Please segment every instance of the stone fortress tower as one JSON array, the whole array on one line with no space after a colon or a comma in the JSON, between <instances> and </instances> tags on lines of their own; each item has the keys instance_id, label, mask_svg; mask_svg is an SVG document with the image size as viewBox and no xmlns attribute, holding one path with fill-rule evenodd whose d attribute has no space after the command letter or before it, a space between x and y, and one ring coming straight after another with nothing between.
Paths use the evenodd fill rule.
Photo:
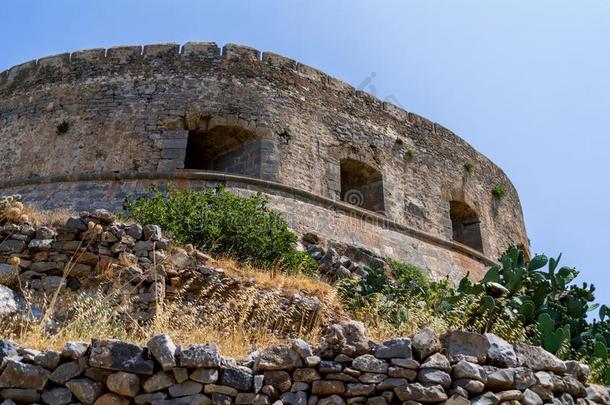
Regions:
<instances>
[{"instance_id":1,"label":"stone fortress tower","mask_svg":"<svg viewBox=\"0 0 610 405\"><path fill-rule=\"evenodd\" d=\"M43 208L120 209L124 198L142 193L151 186L171 183L180 188L200 188L220 183L237 192L264 192L272 198L271 206L282 211L290 225L300 234L310 232L329 242L365 248L377 256L403 259L428 269L433 275L457 278L469 271L474 278L480 277L510 243L527 248L527 238L518 194L502 170L449 130L418 115L379 100L313 68L276 54L230 43L221 49L213 43L190 42L184 45L164 44L87 50L48 57L18 65L0 74L0 194L21 194L25 200ZM501 198L492 189L501 185L507 193Z\"/></svg>"}]
</instances>

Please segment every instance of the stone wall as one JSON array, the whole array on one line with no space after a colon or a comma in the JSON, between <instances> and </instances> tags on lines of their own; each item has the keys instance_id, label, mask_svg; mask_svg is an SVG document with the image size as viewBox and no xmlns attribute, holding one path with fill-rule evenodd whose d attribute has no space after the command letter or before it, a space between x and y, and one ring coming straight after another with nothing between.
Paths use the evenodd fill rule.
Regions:
<instances>
[{"instance_id":1,"label":"stone wall","mask_svg":"<svg viewBox=\"0 0 610 405\"><path fill-rule=\"evenodd\" d=\"M610 395L606 387L587 384L588 367L573 361L562 361L538 347L519 344L512 345L491 334L484 335L455 331L438 338L431 330L425 329L412 338L398 338L379 343L370 342L362 325L352 321L345 321L328 328L317 347L299 339L264 348L239 361L224 357L215 344L192 344L184 347L176 346L169 335L159 335L152 338L145 347L117 340L94 340L90 343L68 342L61 351L47 350L42 352L20 347L6 340L0 340L0 396L3 405L22 403L68 404L77 403L102 405L111 404L287 404L291 405L396 404L414 405L422 403L495 405L500 404L541 405L545 403L563 405L581 405L610 404Z\"/></svg>"},{"instance_id":2,"label":"stone wall","mask_svg":"<svg viewBox=\"0 0 610 405\"><path fill-rule=\"evenodd\" d=\"M44 58L14 67L0 74L0 170L4 176L0 188L8 191L16 183L33 190L36 180L65 175L115 173L118 179L125 173L180 173L183 169L189 131L209 132L221 127L247 131L265 144L260 176L325 198L338 199L341 195L341 161L349 159L364 163L382 174L384 214L388 220L451 242L452 236L449 201L460 201L469 205L481 220L482 252L485 257L495 259L511 243L528 246L518 195L503 171L449 130L420 116L379 100L311 67L272 53L230 44L221 49L211 43L188 43L183 46L167 44L87 50ZM41 206L71 205L79 199L79 187L101 201L118 200L125 196L112 184L108 191L98 192L84 183L75 190L57 184L58 192L37 199ZM446 248L428 244L425 248L436 256L447 256ZM492 190L499 183L505 186L508 194L503 198L494 197ZM58 131L58 124L68 123L68 132ZM419 248L403 238L402 243L414 250ZM469 268L462 265L460 272L465 273Z\"/></svg>"}]
</instances>

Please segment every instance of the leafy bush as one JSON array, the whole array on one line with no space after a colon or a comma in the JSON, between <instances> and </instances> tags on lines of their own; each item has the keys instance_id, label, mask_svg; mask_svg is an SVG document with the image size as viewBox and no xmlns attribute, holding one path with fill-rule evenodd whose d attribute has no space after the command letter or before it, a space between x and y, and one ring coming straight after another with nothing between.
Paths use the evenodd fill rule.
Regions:
<instances>
[{"instance_id":1,"label":"leafy bush","mask_svg":"<svg viewBox=\"0 0 610 405\"><path fill-rule=\"evenodd\" d=\"M492 193L495 197L499 198L503 198L505 197L507 193L504 185L502 184L498 184L492 189Z\"/></svg>"},{"instance_id":2,"label":"leafy bush","mask_svg":"<svg viewBox=\"0 0 610 405\"><path fill-rule=\"evenodd\" d=\"M337 286L340 297L346 307L356 318L366 320L369 325L373 322L382 323L384 328L389 330L389 334L408 333L428 324L429 317L440 310L440 306L449 284L447 279L436 282L431 281L423 269L411 264L394 260L389 260L390 271L394 277L389 277L383 269L377 269L365 268L367 276L363 278L342 280Z\"/></svg>"},{"instance_id":3,"label":"leafy bush","mask_svg":"<svg viewBox=\"0 0 610 405\"><path fill-rule=\"evenodd\" d=\"M571 284L579 273L572 267L559 267L560 257L556 259L538 255L528 262L519 248L511 246L500 259L500 265L492 267L480 282L472 282L466 275L456 288L451 287L448 280L431 281L421 268L402 262L390 261L392 279L382 269L367 269L368 276L360 280L343 281L339 286L339 293L347 308L355 317L366 320L377 317L398 332L415 322L417 326L437 325L441 328L457 328L481 333L492 332L512 342L526 342L540 345L560 357L580 359L590 365L592 381L610 384L610 363L608 359L608 347L610 343L610 308L604 304L599 309L599 320L588 322L587 313L599 307L593 303L595 287L584 283L581 287Z\"/></svg>"},{"instance_id":4,"label":"leafy bush","mask_svg":"<svg viewBox=\"0 0 610 405\"><path fill-rule=\"evenodd\" d=\"M311 272L318 266L306 253L296 251L297 237L288 227L281 214L268 208L269 199L260 194L244 197L235 195L220 187L199 191L191 190L182 192L170 187L166 193L154 188L149 195L133 200L126 200L125 207L129 216L140 223L157 224L172 236L175 241L185 244L190 243L213 254L227 255L240 261L250 263L257 266L278 266L287 271Z\"/></svg>"}]
</instances>

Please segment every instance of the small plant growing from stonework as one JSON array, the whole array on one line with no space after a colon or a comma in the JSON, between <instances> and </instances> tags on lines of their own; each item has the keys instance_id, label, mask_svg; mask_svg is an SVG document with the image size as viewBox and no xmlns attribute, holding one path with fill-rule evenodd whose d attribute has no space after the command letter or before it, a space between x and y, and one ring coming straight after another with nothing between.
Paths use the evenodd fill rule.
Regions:
<instances>
[{"instance_id":1,"label":"small plant growing from stonework","mask_svg":"<svg viewBox=\"0 0 610 405\"><path fill-rule=\"evenodd\" d=\"M70 123L64 120L59 124L58 124L56 128L56 132L58 135L62 135L67 133L69 131L70 127Z\"/></svg>"},{"instance_id":2,"label":"small plant growing from stonework","mask_svg":"<svg viewBox=\"0 0 610 405\"><path fill-rule=\"evenodd\" d=\"M408 149L406 152L406 156L410 159L413 159L414 155L414 151L412 149Z\"/></svg>"},{"instance_id":3,"label":"small plant growing from stonework","mask_svg":"<svg viewBox=\"0 0 610 405\"><path fill-rule=\"evenodd\" d=\"M506 195L506 190L504 185L502 184L497 184L492 190L492 194L497 198L504 198Z\"/></svg>"},{"instance_id":4,"label":"small plant growing from stonework","mask_svg":"<svg viewBox=\"0 0 610 405\"><path fill-rule=\"evenodd\" d=\"M473 173L475 169L475 165L473 162L469 161L465 163L464 162L464 167L465 171L469 174L471 174Z\"/></svg>"}]
</instances>

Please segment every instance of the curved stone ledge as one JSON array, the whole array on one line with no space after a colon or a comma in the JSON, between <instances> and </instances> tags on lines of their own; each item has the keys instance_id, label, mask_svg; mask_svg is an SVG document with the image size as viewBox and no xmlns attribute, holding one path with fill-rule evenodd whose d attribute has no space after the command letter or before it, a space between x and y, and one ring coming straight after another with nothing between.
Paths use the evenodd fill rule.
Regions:
<instances>
[{"instance_id":1,"label":"curved stone ledge","mask_svg":"<svg viewBox=\"0 0 610 405\"><path fill-rule=\"evenodd\" d=\"M335 200L280 183L244 176L208 171L194 171L186 170L179 173L154 173L150 172L114 173L94 173L12 180L6 181L0 181L0 190L45 184L99 181L150 180L157 180L170 182L181 180L200 180L222 182L228 182L250 186L255 186L271 194L279 192L285 193L304 202L320 204L327 209L338 210L361 217L365 221L409 235L426 242L434 244L469 256L486 265L494 265L496 262L477 251L459 243L441 238L437 236L391 220L380 214L366 210L344 202Z\"/></svg>"}]
</instances>

